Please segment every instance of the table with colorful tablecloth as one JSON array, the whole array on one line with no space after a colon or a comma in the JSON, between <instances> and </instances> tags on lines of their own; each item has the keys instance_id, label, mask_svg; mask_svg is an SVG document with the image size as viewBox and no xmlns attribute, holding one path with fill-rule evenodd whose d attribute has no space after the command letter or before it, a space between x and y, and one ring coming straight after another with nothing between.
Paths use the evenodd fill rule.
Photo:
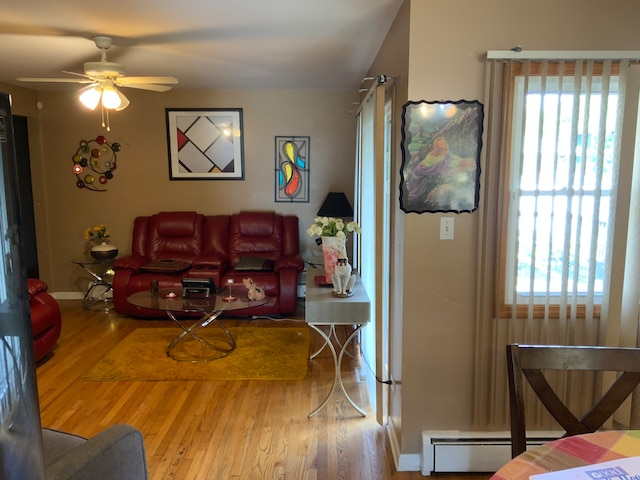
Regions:
<instances>
[{"instance_id":1,"label":"table with colorful tablecloth","mask_svg":"<svg viewBox=\"0 0 640 480\"><path fill-rule=\"evenodd\" d=\"M635 456L640 456L640 429L630 431L604 431L558 439L530 449L513 459L502 467L492 476L492 480L528 480L531 475L544 473L595 464L617 459Z\"/></svg>"}]
</instances>

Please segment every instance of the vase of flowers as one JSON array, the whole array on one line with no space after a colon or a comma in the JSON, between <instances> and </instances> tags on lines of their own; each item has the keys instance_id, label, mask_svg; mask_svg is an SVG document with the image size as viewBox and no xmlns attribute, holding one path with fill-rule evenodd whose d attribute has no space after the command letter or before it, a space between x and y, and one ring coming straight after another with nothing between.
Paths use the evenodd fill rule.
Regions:
<instances>
[{"instance_id":1,"label":"vase of flowers","mask_svg":"<svg viewBox=\"0 0 640 480\"><path fill-rule=\"evenodd\" d=\"M348 260L346 248L347 237L349 233L353 232L360 233L360 226L354 221L345 223L343 219L330 217L316 217L314 223L306 232L311 236L319 236L322 240L322 250L324 259L325 277L326 282L331 284L336 265L340 257Z\"/></svg>"},{"instance_id":2,"label":"vase of flowers","mask_svg":"<svg viewBox=\"0 0 640 480\"><path fill-rule=\"evenodd\" d=\"M85 229L85 239L86 239L94 243L90 251L91 256L97 259L107 259L116 257L118 253L118 248L109 243L110 236L106 224L100 224L96 226Z\"/></svg>"}]
</instances>

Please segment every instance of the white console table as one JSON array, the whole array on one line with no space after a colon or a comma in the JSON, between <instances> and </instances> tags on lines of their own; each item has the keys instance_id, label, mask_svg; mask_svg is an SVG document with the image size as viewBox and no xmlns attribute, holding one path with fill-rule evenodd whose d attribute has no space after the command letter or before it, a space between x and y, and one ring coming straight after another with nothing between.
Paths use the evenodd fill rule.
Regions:
<instances>
[{"instance_id":1,"label":"white console table","mask_svg":"<svg viewBox=\"0 0 640 480\"><path fill-rule=\"evenodd\" d=\"M366 412L353 401L346 391L342 380L341 371L342 359L347 347L358 333L370 320L370 301L358 275L354 289L354 294L346 298L335 297L332 293L332 288L316 285L315 277L324 275L324 269L311 268L307 272L305 306L305 320L307 324L321 335L325 342L310 358L317 356L328 345L334 359L335 373L332 387L323 402L309 414L310 418L325 406L338 385L350 403L362 416L366 416ZM339 354L336 350L331 337L336 338L335 331L335 325L351 325L356 327L342 345L338 342ZM320 327L329 327L328 333Z\"/></svg>"}]
</instances>

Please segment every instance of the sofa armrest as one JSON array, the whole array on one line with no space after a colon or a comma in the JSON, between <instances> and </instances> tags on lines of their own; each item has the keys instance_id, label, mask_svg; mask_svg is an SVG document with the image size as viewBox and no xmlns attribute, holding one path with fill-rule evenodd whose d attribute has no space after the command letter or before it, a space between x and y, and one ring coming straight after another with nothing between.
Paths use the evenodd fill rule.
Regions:
<instances>
[{"instance_id":1,"label":"sofa armrest","mask_svg":"<svg viewBox=\"0 0 640 480\"><path fill-rule=\"evenodd\" d=\"M280 312L292 313L296 311L297 305L297 293L298 271L293 268L281 268L278 273L280 285L279 296Z\"/></svg>"},{"instance_id":2,"label":"sofa armrest","mask_svg":"<svg viewBox=\"0 0 640 480\"><path fill-rule=\"evenodd\" d=\"M122 314L128 314L131 307L127 300L129 293L129 284L132 278L137 272L131 269L125 268L115 269L115 275L113 276L112 285L114 307L117 313Z\"/></svg>"},{"instance_id":3,"label":"sofa armrest","mask_svg":"<svg viewBox=\"0 0 640 480\"><path fill-rule=\"evenodd\" d=\"M144 256L130 255L126 255L116 260L112 267L114 270L123 269L129 269L138 272L142 267L150 262L150 259Z\"/></svg>"},{"instance_id":4,"label":"sofa armrest","mask_svg":"<svg viewBox=\"0 0 640 480\"><path fill-rule=\"evenodd\" d=\"M276 259L274 269L277 272L283 269L288 268L292 268L301 273L304 269L304 262L299 254L290 254L288 255L284 255Z\"/></svg>"},{"instance_id":5,"label":"sofa armrest","mask_svg":"<svg viewBox=\"0 0 640 480\"><path fill-rule=\"evenodd\" d=\"M91 438L70 448L58 458L52 459L46 466L46 479L51 480L141 480L148 479L146 456L141 432L132 426L119 424L108 428ZM49 431L47 435L43 435L44 447L56 441L56 436L60 436L60 441L65 441L63 437L69 434Z\"/></svg>"}]
</instances>

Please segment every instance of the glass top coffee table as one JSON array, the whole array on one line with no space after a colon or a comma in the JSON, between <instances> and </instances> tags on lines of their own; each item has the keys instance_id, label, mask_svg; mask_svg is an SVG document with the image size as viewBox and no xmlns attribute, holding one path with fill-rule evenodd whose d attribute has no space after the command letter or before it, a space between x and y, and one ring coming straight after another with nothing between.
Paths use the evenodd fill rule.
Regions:
<instances>
[{"instance_id":1,"label":"glass top coffee table","mask_svg":"<svg viewBox=\"0 0 640 480\"><path fill-rule=\"evenodd\" d=\"M128 302L139 307L165 311L171 320L183 330L168 346L166 350L166 355L178 361L205 362L218 359L228 355L236 348L236 342L232 335L223 324L219 322L218 317L226 311L234 311L259 306L267 303L268 299L258 300L248 300L245 292L231 296L227 290L217 294L212 294L206 297L190 298L183 297L181 288L175 289L159 289L157 296L153 296L150 290L138 292L128 297ZM183 319L176 316L181 313L199 313L203 316L192 324L193 319ZM203 329L210 325L217 327L219 335L204 335ZM184 344L192 341L197 342L201 348L189 351L184 348Z\"/></svg>"}]
</instances>

